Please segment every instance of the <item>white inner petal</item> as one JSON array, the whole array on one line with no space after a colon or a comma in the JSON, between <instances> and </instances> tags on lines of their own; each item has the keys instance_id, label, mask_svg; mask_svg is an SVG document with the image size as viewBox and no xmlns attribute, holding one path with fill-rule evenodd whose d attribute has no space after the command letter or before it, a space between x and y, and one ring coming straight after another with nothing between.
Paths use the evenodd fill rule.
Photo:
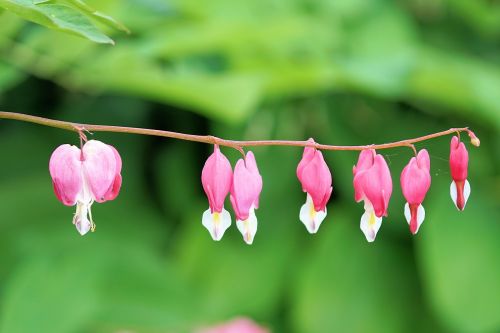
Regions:
<instances>
[{"instance_id":1,"label":"white inner petal","mask_svg":"<svg viewBox=\"0 0 500 333\"><path fill-rule=\"evenodd\" d=\"M409 208L409 204L407 202L404 207L404 215L406 219L408 224L410 224L411 218L411 213Z\"/></svg>"},{"instance_id":2,"label":"white inner petal","mask_svg":"<svg viewBox=\"0 0 500 333\"><path fill-rule=\"evenodd\" d=\"M372 242L375 240L377 233L381 226L382 222L382 217L377 217L372 209L370 209L365 211L361 218L360 223L360 228L363 232L368 242Z\"/></svg>"},{"instance_id":3,"label":"white inner petal","mask_svg":"<svg viewBox=\"0 0 500 333\"><path fill-rule=\"evenodd\" d=\"M453 203L454 201L455 206L457 206L457 190L455 181L452 181L451 185L450 186L450 196L451 196Z\"/></svg>"},{"instance_id":4,"label":"white inner petal","mask_svg":"<svg viewBox=\"0 0 500 333\"><path fill-rule=\"evenodd\" d=\"M95 227L92 220L91 211L91 204L93 203L88 204L88 205L77 201L77 206L75 214L73 218L73 223L80 234L83 236L91 230L93 231Z\"/></svg>"},{"instance_id":5,"label":"white inner petal","mask_svg":"<svg viewBox=\"0 0 500 333\"><path fill-rule=\"evenodd\" d=\"M471 192L470 182L469 184L468 180L465 180L464 189L464 209Z\"/></svg>"},{"instance_id":6,"label":"white inner petal","mask_svg":"<svg viewBox=\"0 0 500 333\"><path fill-rule=\"evenodd\" d=\"M229 212L223 208L220 213L216 212L212 213L211 212L210 208L204 212L202 218L202 224L209 232L213 239L213 240L218 241L221 239L224 233L231 224L231 218Z\"/></svg>"},{"instance_id":7,"label":"white inner petal","mask_svg":"<svg viewBox=\"0 0 500 333\"><path fill-rule=\"evenodd\" d=\"M417 220L418 224L416 232L418 232L419 229L423 222L425 218L425 210L423 206L424 205L419 205L417 212Z\"/></svg>"},{"instance_id":8,"label":"white inner petal","mask_svg":"<svg viewBox=\"0 0 500 333\"><path fill-rule=\"evenodd\" d=\"M93 202L93 198L91 192L90 187L86 178L84 175L83 168L82 169L81 173L82 181L82 187L79 194L77 196L77 201L86 204Z\"/></svg>"},{"instance_id":9,"label":"white inner petal","mask_svg":"<svg viewBox=\"0 0 500 333\"><path fill-rule=\"evenodd\" d=\"M238 229L242 235L245 242L250 245L253 243L253 240L257 231L258 222L255 214L253 204L249 212L249 216L247 220L241 221L243 220L237 220L236 223Z\"/></svg>"},{"instance_id":10,"label":"white inner petal","mask_svg":"<svg viewBox=\"0 0 500 333\"><path fill-rule=\"evenodd\" d=\"M309 233L313 234L317 232L321 224L325 218L327 214L327 210L323 211L316 211L313 203L312 198L308 193L307 196L306 203L302 206L300 210L299 217L300 221L305 225Z\"/></svg>"}]
</instances>

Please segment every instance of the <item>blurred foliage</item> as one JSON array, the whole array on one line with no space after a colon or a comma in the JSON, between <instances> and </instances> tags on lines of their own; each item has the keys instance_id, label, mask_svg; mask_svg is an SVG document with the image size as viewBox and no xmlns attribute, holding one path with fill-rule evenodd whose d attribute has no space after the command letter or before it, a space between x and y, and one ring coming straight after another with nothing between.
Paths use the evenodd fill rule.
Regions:
<instances>
[{"instance_id":1,"label":"blurred foliage","mask_svg":"<svg viewBox=\"0 0 500 333\"><path fill-rule=\"evenodd\" d=\"M80 0L55 1L51 0L0 0L0 8L6 9L14 13L27 20L43 25L47 27L81 36L98 43L105 43L114 44L113 40L97 29L90 19L90 18L117 29L127 32L129 32L127 28L112 18L95 10L84 2Z\"/></svg>"},{"instance_id":2,"label":"blurred foliage","mask_svg":"<svg viewBox=\"0 0 500 333\"><path fill-rule=\"evenodd\" d=\"M499 101L500 71L495 50L487 48L488 43L495 43L491 36L498 36L500 11L496 2L464 0L435 1L419 0L396 3L382 0L364 1L340 0L260 0L246 1L216 0L201 4L196 0L95 1L89 5L111 13L130 28L132 35L108 33L118 41L116 47L101 46L64 34L60 34L29 24L7 11L2 14L2 33L0 39L0 58L23 72L50 79L67 88L93 94L109 92L128 94L197 111L206 116L233 123L246 120L262 101L294 95L308 96L329 91L351 91L391 100L406 99L414 103L433 104L446 114L475 112L479 122L493 124L500 129L500 105ZM60 6L50 1L31 6ZM466 24L456 24L463 16L467 16ZM79 5L78 10L90 15L89 11ZM65 1L77 4L81 1Z\"/></svg>"},{"instance_id":3,"label":"blurred foliage","mask_svg":"<svg viewBox=\"0 0 500 333\"><path fill-rule=\"evenodd\" d=\"M297 214L305 198L294 172L302 151L291 147L264 147L253 149L265 184L258 209L259 229L253 246L247 246L233 224L219 244L212 241L200 221L207 204L200 183L201 168L212 147L193 143L103 132L92 136L115 146L122 154L124 184L118 200L93 206L97 232L81 238L71 224L73 209L61 205L54 197L47 167L50 154L59 143L79 143L74 133L8 121L0 121L2 149L0 244L0 333L33 332L67 333L94 332L190 332L196 328L239 316L248 316L278 332L500 332L500 176L500 44L500 3L486 0L410 0L395 2L384 0L251 0L243 1L215 0L204 2L192 0L94 0L85 7L81 1L0 1L0 29L0 110L29 113L71 121L154 128L239 139L316 139L319 143L358 144L389 142L459 126L470 126L482 140L478 150L469 144L471 196L464 212L457 212L449 196L449 137L418 144L430 151L433 183L424 204L427 217L418 235L411 237L403 213L404 200L399 187L399 173L412 155L408 147L382 151L393 173L394 190L388 214L375 243L367 244L358 226L363 206L353 201L352 168L358 154L351 152L324 153L334 176L334 193L328 208L329 214L317 235L308 235ZM26 21L5 3L38 7L68 6L91 22L98 40L115 39L116 46L102 45ZM91 8L107 13L132 30L130 35L121 33L122 26ZM241 156L235 150L223 150L233 163Z\"/></svg>"}]
</instances>

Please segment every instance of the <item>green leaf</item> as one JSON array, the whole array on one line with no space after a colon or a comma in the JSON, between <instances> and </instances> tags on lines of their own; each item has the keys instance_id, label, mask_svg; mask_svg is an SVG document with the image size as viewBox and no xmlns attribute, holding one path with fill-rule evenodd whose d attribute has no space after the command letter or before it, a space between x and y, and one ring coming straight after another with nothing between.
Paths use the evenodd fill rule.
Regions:
<instances>
[{"instance_id":1,"label":"green leaf","mask_svg":"<svg viewBox=\"0 0 500 333\"><path fill-rule=\"evenodd\" d=\"M417 240L419 260L426 293L436 314L454 332L498 332L500 328L500 317L498 313L500 306L500 243L497 238L500 233L500 212L498 208L498 198L493 187L488 188L486 180L479 184L470 178L472 192L464 212L457 211L449 195L449 184L441 179L437 182L433 181L433 187L443 189L426 199L426 221Z\"/></svg>"},{"instance_id":2,"label":"green leaf","mask_svg":"<svg viewBox=\"0 0 500 333\"><path fill-rule=\"evenodd\" d=\"M69 0L69 3L73 4L94 18L102 23L107 25L118 30L128 33L131 31L124 25L120 22L110 16L95 10L83 1L79 0Z\"/></svg>"},{"instance_id":3,"label":"green leaf","mask_svg":"<svg viewBox=\"0 0 500 333\"><path fill-rule=\"evenodd\" d=\"M114 44L113 40L99 31L87 17L75 9L67 5L42 3L36 4L29 0L0 0L0 6L28 20L53 29L74 34L98 43L103 43Z\"/></svg>"}]
</instances>

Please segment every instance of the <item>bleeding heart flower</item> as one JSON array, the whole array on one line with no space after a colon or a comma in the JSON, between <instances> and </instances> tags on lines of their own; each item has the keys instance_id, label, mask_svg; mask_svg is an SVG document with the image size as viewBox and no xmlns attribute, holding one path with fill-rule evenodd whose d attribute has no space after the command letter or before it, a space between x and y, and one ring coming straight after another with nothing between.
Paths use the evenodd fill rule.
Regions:
<instances>
[{"instance_id":1,"label":"bleeding heart flower","mask_svg":"<svg viewBox=\"0 0 500 333\"><path fill-rule=\"evenodd\" d=\"M300 220L311 234L316 233L327 214L326 206L331 195L332 191L332 177L329 169L323 157L322 152L312 147L305 147L302 158L297 167L296 173L298 178L301 183L303 191L307 193L306 203L301 207L299 216ZM308 140L314 144L314 139Z\"/></svg>"},{"instance_id":2,"label":"bleeding heart flower","mask_svg":"<svg viewBox=\"0 0 500 333\"><path fill-rule=\"evenodd\" d=\"M100 203L115 199L120 190L122 179L120 174L122 165L120 156L114 147L95 140L90 140L84 144L81 150L77 147L67 144L61 145L52 153L49 164L49 170L51 175L56 196L64 205L70 206L77 205L76 212L73 219L73 223L82 236L90 230L94 231L95 225L92 218L91 206L95 200Z\"/></svg>"},{"instance_id":3,"label":"bleeding heart flower","mask_svg":"<svg viewBox=\"0 0 500 333\"><path fill-rule=\"evenodd\" d=\"M222 237L224 233L231 223L231 218L229 213L224 208L224 202L226 197L230 190L232 181L232 169L229 161L221 152L218 146L215 144L213 153L207 160L203 168L201 177L203 188L208 198L210 208L203 213L202 222L203 226L208 230L215 241L219 241Z\"/></svg>"},{"instance_id":4,"label":"bleeding heart flower","mask_svg":"<svg viewBox=\"0 0 500 333\"><path fill-rule=\"evenodd\" d=\"M236 223L239 230L243 236L244 240L247 244L252 244L255 235L257 231L257 219L254 210L258 208L259 204L259 198L262 188L262 178L259 172L254 156L251 151L246 154L245 160L239 159L235 166L230 198L237 219Z\"/></svg>"},{"instance_id":5,"label":"bleeding heart flower","mask_svg":"<svg viewBox=\"0 0 500 333\"><path fill-rule=\"evenodd\" d=\"M421 205L431 184L430 165L430 160L429 155L426 149L422 149L418 154L417 157L413 157L408 164L402 171L400 180L403 194L407 201L404 212L412 233L416 234L425 217L425 211L423 206Z\"/></svg>"},{"instance_id":6,"label":"bleeding heart flower","mask_svg":"<svg viewBox=\"0 0 500 333\"><path fill-rule=\"evenodd\" d=\"M468 171L468 152L463 142L460 142L458 137L454 136L451 141L450 154L450 167L451 175L453 180L450 187L450 194L452 199L456 206L460 211L464 210L465 206L470 194L471 190L469 182L467 181Z\"/></svg>"},{"instance_id":7,"label":"bleeding heart flower","mask_svg":"<svg viewBox=\"0 0 500 333\"><path fill-rule=\"evenodd\" d=\"M365 212L361 218L360 227L368 242L373 242L380 227L382 222L382 216L387 216L387 209L392 192L392 181L390 171L384 158L372 149L368 149L361 152L357 164L353 169L354 178L353 183L355 191L355 199L357 203L364 199L364 206Z\"/></svg>"}]
</instances>

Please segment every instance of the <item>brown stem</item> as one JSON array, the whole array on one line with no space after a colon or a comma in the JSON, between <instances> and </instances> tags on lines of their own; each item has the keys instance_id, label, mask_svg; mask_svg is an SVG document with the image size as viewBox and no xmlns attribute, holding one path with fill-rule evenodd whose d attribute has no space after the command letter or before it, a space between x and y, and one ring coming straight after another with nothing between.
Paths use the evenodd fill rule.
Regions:
<instances>
[{"instance_id":1,"label":"brown stem","mask_svg":"<svg viewBox=\"0 0 500 333\"><path fill-rule=\"evenodd\" d=\"M420 142L454 133L467 132L471 138L473 144L477 146L479 144L479 140L472 131L466 127L462 128L453 128L443 131L411 139L402 140L394 142L381 144L350 146L341 146L321 144L309 141L277 140L245 141L228 140L209 135L205 136L201 135L196 135L160 130L140 128L102 125L82 124L51 119L18 113L6 112L0 111L0 119L9 119L33 123L66 130L76 132L81 135L82 131L93 132L107 132L124 133L165 137L188 141L191 141L230 147L242 152L244 147L267 146L280 146L313 147L322 150L358 151L368 149L386 149L400 147L410 147L416 153L414 143Z\"/></svg>"}]
</instances>

